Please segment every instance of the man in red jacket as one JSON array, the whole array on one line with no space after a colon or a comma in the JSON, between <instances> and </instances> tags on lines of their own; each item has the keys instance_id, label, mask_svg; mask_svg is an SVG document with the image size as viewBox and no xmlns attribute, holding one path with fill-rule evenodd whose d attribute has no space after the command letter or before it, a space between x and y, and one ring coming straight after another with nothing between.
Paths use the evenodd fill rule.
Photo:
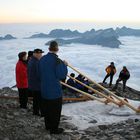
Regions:
<instances>
[{"instance_id":1,"label":"man in red jacket","mask_svg":"<svg viewBox=\"0 0 140 140\"><path fill-rule=\"evenodd\" d=\"M27 71L27 53L25 52L20 52L18 55L19 59L16 65L16 84L18 89L19 95L20 108L24 108L25 109L27 108L28 94L28 86Z\"/></svg>"}]
</instances>

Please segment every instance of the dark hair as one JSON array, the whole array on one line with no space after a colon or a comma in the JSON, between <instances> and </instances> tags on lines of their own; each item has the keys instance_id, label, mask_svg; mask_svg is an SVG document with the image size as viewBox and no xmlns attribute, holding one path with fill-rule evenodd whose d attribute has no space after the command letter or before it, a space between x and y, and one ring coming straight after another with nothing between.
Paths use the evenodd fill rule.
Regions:
<instances>
[{"instance_id":1,"label":"dark hair","mask_svg":"<svg viewBox=\"0 0 140 140\"><path fill-rule=\"evenodd\" d=\"M55 41L51 41L49 47L49 51L52 51L57 52L58 50L58 43Z\"/></svg>"},{"instance_id":2,"label":"dark hair","mask_svg":"<svg viewBox=\"0 0 140 140\"><path fill-rule=\"evenodd\" d=\"M18 54L19 60L23 60L23 57L28 53L24 52L21 52Z\"/></svg>"},{"instance_id":3,"label":"dark hair","mask_svg":"<svg viewBox=\"0 0 140 140\"><path fill-rule=\"evenodd\" d=\"M75 77L75 74L73 73L70 74L71 77Z\"/></svg>"},{"instance_id":4,"label":"dark hair","mask_svg":"<svg viewBox=\"0 0 140 140\"><path fill-rule=\"evenodd\" d=\"M109 63L112 65L114 65L114 62Z\"/></svg>"},{"instance_id":5,"label":"dark hair","mask_svg":"<svg viewBox=\"0 0 140 140\"><path fill-rule=\"evenodd\" d=\"M79 78L83 78L83 77L80 73L78 76Z\"/></svg>"},{"instance_id":6,"label":"dark hair","mask_svg":"<svg viewBox=\"0 0 140 140\"><path fill-rule=\"evenodd\" d=\"M33 56L33 51L28 51L28 58Z\"/></svg>"}]
</instances>

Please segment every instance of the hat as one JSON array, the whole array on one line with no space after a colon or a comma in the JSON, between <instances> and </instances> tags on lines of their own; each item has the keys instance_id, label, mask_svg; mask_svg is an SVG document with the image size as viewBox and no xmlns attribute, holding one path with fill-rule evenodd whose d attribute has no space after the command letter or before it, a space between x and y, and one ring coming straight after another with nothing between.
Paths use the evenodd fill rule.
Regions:
<instances>
[{"instance_id":1,"label":"hat","mask_svg":"<svg viewBox=\"0 0 140 140\"><path fill-rule=\"evenodd\" d=\"M27 53L25 52L20 52L18 55L19 59L22 60L23 58Z\"/></svg>"},{"instance_id":2,"label":"hat","mask_svg":"<svg viewBox=\"0 0 140 140\"><path fill-rule=\"evenodd\" d=\"M59 50L58 47L58 43L55 41L51 41L49 47L49 51L52 51L57 52Z\"/></svg>"},{"instance_id":3,"label":"hat","mask_svg":"<svg viewBox=\"0 0 140 140\"><path fill-rule=\"evenodd\" d=\"M114 65L114 62L109 63L112 65Z\"/></svg>"},{"instance_id":4,"label":"hat","mask_svg":"<svg viewBox=\"0 0 140 140\"><path fill-rule=\"evenodd\" d=\"M35 53L43 53L45 52L40 49L36 49L32 52Z\"/></svg>"}]
</instances>

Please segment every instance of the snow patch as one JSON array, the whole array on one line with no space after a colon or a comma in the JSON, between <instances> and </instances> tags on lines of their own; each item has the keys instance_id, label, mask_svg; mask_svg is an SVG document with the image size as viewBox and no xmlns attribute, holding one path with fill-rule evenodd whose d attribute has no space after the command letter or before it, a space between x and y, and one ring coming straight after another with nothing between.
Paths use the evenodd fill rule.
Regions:
<instances>
[{"instance_id":1,"label":"snow patch","mask_svg":"<svg viewBox=\"0 0 140 140\"><path fill-rule=\"evenodd\" d=\"M116 106L116 105L109 103L111 104L106 105L101 103L97 101L89 101L85 102L69 104L65 104L63 107L62 114L67 116L71 116L72 119L67 121L74 124L75 125L80 129L78 130L83 130L91 126L95 126L99 125L110 124L126 120L130 118L139 118L140 120L140 115L138 115L132 110L125 106L121 107L121 108ZM133 101L129 100L129 102L133 104L136 107L140 105L140 102L136 101ZM93 120L93 124L92 122Z\"/></svg>"}]
</instances>

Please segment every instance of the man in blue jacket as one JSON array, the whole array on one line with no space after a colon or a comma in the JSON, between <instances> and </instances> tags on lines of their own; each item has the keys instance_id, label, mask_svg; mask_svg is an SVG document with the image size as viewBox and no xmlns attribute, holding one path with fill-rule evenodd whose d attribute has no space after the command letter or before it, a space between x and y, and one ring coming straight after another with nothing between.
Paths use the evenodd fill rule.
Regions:
<instances>
[{"instance_id":1,"label":"man in blue jacket","mask_svg":"<svg viewBox=\"0 0 140 140\"><path fill-rule=\"evenodd\" d=\"M45 125L46 129L50 131L51 134L59 134L63 132L64 131L63 128L58 128L60 120L62 105L62 93L60 81L66 78L67 72L67 62L60 60L57 55L56 55L59 49L58 50L58 45L56 41L52 41L51 43L50 41L49 52L49 53L43 56L40 60L39 65L39 69L41 85L41 89L42 105L42 113L45 119Z\"/></svg>"},{"instance_id":2,"label":"man in blue jacket","mask_svg":"<svg viewBox=\"0 0 140 140\"><path fill-rule=\"evenodd\" d=\"M45 53L40 49L36 49L33 51L33 55L30 59L28 63L28 86L29 90L33 96L33 115L37 115L39 116L40 114L40 112L41 108L40 110L41 104L40 105L41 95L40 86L39 71L39 61L42 56L42 53Z\"/></svg>"}]
</instances>

